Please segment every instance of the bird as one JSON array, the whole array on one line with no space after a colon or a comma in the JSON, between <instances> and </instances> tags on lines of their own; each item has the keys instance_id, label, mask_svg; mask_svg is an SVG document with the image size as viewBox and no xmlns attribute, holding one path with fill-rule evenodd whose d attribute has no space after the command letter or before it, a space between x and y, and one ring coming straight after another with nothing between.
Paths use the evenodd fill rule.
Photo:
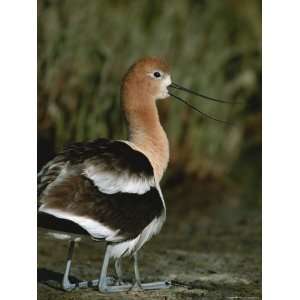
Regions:
<instances>
[{"instance_id":1,"label":"bird","mask_svg":"<svg viewBox=\"0 0 300 300\"><path fill-rule=\"evenodd\" d=\"M55 238L65 238L70 240L70 244L67 262L62 282L63 289L67 291L72 290L77 287L84 287L91 285L97 286L99 291L103 293L120 292L131 290L147 290L168 288L172 285L170 281L161 281L146 283L142 283L138 266L138 252L153 236L159 233L166 219L166 204L161 190L160 183L168 165L170 153L167 135L160 121L156 101L168 98L172 96L206 116L215 119L200 111L182 98L171 93L171 89L198 94L171 81L170 66L162 59L154 57L148 57L137 60L129 69L124 76L121 84L121 106L128 130L128 136L126 140L113 140L101 138L92 141L72 143L68 145L49 162L44 166L38 174L38 226L44 229ZM106 242L106 248L99 278L90 282L71 283L69 279L74 245L82 235L90 236L93 240ZM134 267L134 282L125 282L122 275L121 258L132 255ZM115 262L117 281L107 275L108 265L112 258ZM215 101L224 101L204 96ZM225 123L226 121L216 120Z\"/></svg>"}]
</instances>

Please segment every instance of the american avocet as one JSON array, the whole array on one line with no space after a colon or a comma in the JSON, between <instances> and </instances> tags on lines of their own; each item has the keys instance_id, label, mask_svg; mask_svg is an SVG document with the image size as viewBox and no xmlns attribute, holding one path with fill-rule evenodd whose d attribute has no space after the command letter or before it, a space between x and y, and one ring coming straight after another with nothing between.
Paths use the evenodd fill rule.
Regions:
<instances>
[{"instance_id":1,"label":"american avocet","mask_svg":"<svg viewBox=\"0 0 300 300\"><path fill-rule=\"evenodd\" d=\"M87 286L89 282L82 282L76 285L69 282L69 275L74 244L78 235L87 234L96 240L103 240L107 242L107 246L99 280L94 280L90 284L97 285L101 292L118 292L128 290L132 288L149 289L157 289L170 287L170 282L163 282L141 283L138 267L137 255L138 251L151 237L159 232L166 218L166 207L159 184L169 161L169 143L164 130L160 123L155 100L167 98L171 95L182 101L183 99L170 93L169 88L179 89L194 93L172 82L168 65L161 60L154 58L147 58L138 61L131 67L123 79L121 91L122 108L128 125L129 137L128 141L100 139L84 143L75 143L67 147L51 161L43 167L38 176L38 225L52 231L53 235L58 238L66 237L71 239L68 259L62 283L65 290L71 290L77 286L81 287ZM132 255L134 259L135 284L122 282L121 257ZM118 282L113 282L107 276L107 270L110 258L114 258Z\"/></svg>"}]
</instances>

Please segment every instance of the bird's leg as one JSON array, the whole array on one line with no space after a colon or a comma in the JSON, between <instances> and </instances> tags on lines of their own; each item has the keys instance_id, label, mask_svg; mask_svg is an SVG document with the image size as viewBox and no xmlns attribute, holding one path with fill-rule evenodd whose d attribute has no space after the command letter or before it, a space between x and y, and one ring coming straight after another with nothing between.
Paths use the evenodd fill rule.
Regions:
<instances>
[{"instance_id":1,"label":"bird's leg","mask_svg":"<svg viewBox=\"0 0 300 300\"><path fill-rule=\"evenodd\" d=\"M138 265L138 259L137 252L135 252L133 256L134 260L134 266L135 278L135 282L132 289L140 291L147 290L163 289L172 287L171 286L171 282L166 281L156 282L145 283L141 283L140 275Z\"/></svg>"},{"instance_id":2,"label":"bird's leg","mask_svg":"<svg viewBox=\"0 0 300 300\"><path fill-rule=\"evenodd\" d=\"M70 241L70 245L68 251L67 261L65 270L62 282L62 288L66 291L70 291L76 288L84 288L94 286L98 286L99 282L99 279L86 281L82 281L75 283L71 283L69 279L71 268L72 259L74 251L76 240L77 239L74 239ZM107 284L111 284L115 281L112 277L107 277L106 280Z\"/></svg>"},{"instance_id":3,"label":"bird's leg","mask_svg":"<svg viewBox=\"0 0 300 300\"><path fill-rule=\"evenodd\" d=\"M139 269L138 264L138 256L136 251L133 255L134 263L135 283L134 281L133 289L138 290L143 290L143 288L141 282Z\"/></svg>"},{"instance_id":4,"label":"bird's leg","mask_svg":"<svg viewBox=\"0 0 300 300\"><path fill-rule=\"evenodd\" d=\"M75 241L73 240L71 240L68 252L67 261L65 270L62 282L62 288L67 291L69 291L75 288L76 286L77 285L73 283L73 285L69 280L69 275L71 268L72 258L74 250L75 245Z\"/></svg>"},{"instance_id":5,"label":"bird's leg","mask_svg":"<svg viewBox=\"0 0 300 300\"><path fill-rule=\"evenodd\" d=\"M109 244L106 249L106 250L103 263L102 265L101 272L99 280L98 287L99 291L106 292L107 292L107 271L109 263L110 255L111 246Z\"/></svg>"},{"instance_id":6,"label":"bird's leg","mask_svg":"<svg viewBox=\"0 0 300 300\"><path fill-rule=\"evenodd\" d=\"M132 286L132 284L112 285L108 285L107 275L107 271L111 254L111 250L112 246L111 245L107 245L107 246L103 263L102 265L100 277L98 287L99 291L104 293L119 292L128 291Z\"/></svg>"},{"instance_id":7,"label":"bird's leg","mask_svg":"<svg viewBox=\"0 0 300 300\"><path fill-rule=\"evenodd\" d=\"M123 277L122 266L121 262L121 258L117 258L115 261L115 270L117 275L117 279L116 283L117 285L121 285L124 284Z\"/></svg>"}]
</instances>

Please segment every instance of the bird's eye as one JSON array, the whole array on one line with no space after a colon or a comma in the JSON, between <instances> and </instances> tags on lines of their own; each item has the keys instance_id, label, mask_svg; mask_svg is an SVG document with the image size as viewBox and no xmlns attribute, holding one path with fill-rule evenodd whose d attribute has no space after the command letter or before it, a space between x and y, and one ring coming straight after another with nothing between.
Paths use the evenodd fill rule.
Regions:
<instances>
[{"instance_id":1,"label":"bird's eye","mask_svg":"<svg viewBox=\"0 0 300 300\"><path fill-rule=\"evenodd\" d=\"M157 71L156 71L153 73L154 77L158 78L161 77L161 73Z\"/></svg>"}]
</instances>

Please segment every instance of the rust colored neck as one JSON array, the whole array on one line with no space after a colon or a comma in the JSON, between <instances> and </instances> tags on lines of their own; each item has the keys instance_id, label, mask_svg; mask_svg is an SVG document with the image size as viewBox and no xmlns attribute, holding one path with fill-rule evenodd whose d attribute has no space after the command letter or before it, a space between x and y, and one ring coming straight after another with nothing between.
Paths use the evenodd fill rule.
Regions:
<instances>
[{"instance_id":1,"label":"rust colored neck","mask_svg":"<svg viewBox=\"0 0 300 300\"><path fill-rule=\"evenodd\" d=\"M123 109L127 121L129 137L129 142L133 143L137 148L145 154L150 161L154 169L155 177L158 183L160 181L167 166L169 159L169 143L165 132L160 123L158 112L155 101L155 99L131 99L125 96L123 99Z\"/></svg>"}]
</instances>

